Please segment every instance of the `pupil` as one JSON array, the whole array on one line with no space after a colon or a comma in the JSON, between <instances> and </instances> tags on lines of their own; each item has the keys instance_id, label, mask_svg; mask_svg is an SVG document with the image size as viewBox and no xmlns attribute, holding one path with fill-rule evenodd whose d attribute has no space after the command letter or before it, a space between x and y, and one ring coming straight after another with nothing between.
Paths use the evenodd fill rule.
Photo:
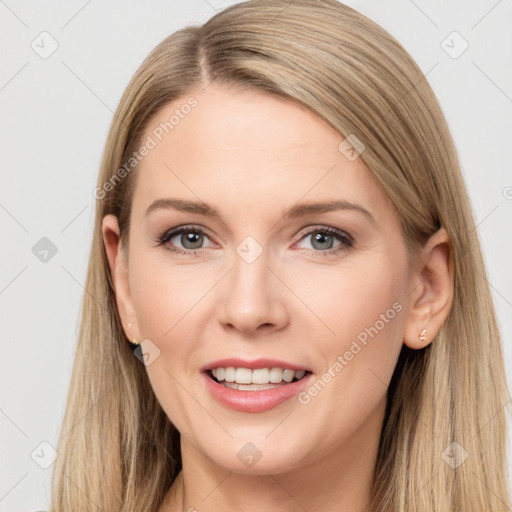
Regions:
<instances>
[{"instance_id":1,"label":"pupil","mask_svg":"<svg viewBox=\"0 0 512 512\"><path fill-rule=\"evenodd\" d=\"M316 232L318 233L313 237L314 242L318 242L322 243L322 239L324 239L324 244L326 243L325 241L326 237L328 241L332 242L332 240L333 236L331 235L320 232ZM322 250L326 250L332 247L316 247ZM327 243L327 245L331 245L329 244Z\"/></svg>"},{"instance_id":2,"label":"pupil","mask_svg":"<svg viewBox=\"0 0 512 512\"><path fill-rule=\"evenodd\" d=\"M193 249L200 248L202 244L202 237L201 233L189 232L182 237L182 242L185 248L189 249ZM188 243L192 243L192 247L185 245ZM193 241L195 237L196 238L199 237L198 240Z\"/></svg>"}]
</instances>

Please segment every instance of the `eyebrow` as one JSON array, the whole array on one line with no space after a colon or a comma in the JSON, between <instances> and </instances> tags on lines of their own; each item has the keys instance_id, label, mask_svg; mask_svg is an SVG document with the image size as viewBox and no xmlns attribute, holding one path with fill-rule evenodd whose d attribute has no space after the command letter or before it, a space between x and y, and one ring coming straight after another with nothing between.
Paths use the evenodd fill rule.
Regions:
<instances>
[{"instance_id":1,"label":"eyebrow","mask_svg":"<svg viewBox=\"0 0 512 512\"><path fill-rule=\"evenodd\" d=\"M283 210L281 214L283 217L296 218L313 214L323 213L340 210L350 210L357 211L363 214L374 223L376 222L374 218L368 210L357 204L346 200L335 200L324 202L313 202L298 204L287 210ZM146 216L153 211L160 209L174 209L185 212L216 218L222 220L220 213L213 207L203 202L188 201L171 198L164 198L153 201L146 211Z\"/></svg>"}]
</instances>

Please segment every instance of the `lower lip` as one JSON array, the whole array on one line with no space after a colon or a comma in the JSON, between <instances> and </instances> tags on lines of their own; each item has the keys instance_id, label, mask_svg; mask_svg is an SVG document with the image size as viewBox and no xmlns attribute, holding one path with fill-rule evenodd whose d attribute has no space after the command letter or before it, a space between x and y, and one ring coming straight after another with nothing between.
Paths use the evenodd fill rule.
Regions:
<instances>
[{"instance_id":1,"label":"lower lip","mask_svg":"<svg viewBox=\"0 0 512 512\"><path fill-rule=\"evenodd\" d=\"M207 372L203 372L207 387L212 397L224 405L232 409L242 412L263 412L271 409L298 394L306 386L313 374L306 374L302 379L291 383L266 390L256 391L242 391L228 388L212 379Z\"/></svg>"}]
</instances>

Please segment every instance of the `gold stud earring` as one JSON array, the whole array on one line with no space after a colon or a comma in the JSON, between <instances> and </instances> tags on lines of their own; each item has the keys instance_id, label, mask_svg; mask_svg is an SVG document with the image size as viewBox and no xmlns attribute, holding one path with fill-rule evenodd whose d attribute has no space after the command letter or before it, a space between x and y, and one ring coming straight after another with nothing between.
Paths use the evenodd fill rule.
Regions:
<instances>
[{"instance_id":1,"label":"gold stud earring","mask_svg":"<svg viewBox=\"0 0 512 512\"><path fill-rule=\"evenodd\" d=\"M422 344L425 343L426 339L426 335L427 329L423 329L421 333L420 335L419 333L419 339Z\"/></svg>"}]
</instances>

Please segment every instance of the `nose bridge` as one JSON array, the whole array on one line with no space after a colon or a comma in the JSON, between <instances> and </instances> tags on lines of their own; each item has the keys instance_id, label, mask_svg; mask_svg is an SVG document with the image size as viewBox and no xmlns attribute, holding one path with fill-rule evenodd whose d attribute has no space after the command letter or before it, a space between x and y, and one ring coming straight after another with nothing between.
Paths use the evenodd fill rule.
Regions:
<instances>
[{"instance_id":1,"label":"nose bridge","mask_svg":"<svg viewBox=\"0 0 512 512\"><path fill-rule=\"evenodd\" d=\"M268 268L269 264L269 251L264 249L262 245L257 242L251 237L248 237L237 246L233 260L234 268L232 274L233 281L232 286L252 293L258 291L264 292L265 288L268 284L269 272Z\"/></svg>"},{"instance_id":2,"label":"nose bridge","mask_svg":"<svg viewBox=\"0 0 512 512\"><path fill-rule=\"evenodd\" d=\"M225 324L230 324L240 330L249 331L257 328L261 325L272 325L276 327L281 327L286 317L285 307L281 300L281 296L276 278L268 267L272 267L271 261L271 251L266 250L255 238L248 236L235 249L233 256L233 267L226 279L222 320Z\"/></svg>"}]
</instances>

